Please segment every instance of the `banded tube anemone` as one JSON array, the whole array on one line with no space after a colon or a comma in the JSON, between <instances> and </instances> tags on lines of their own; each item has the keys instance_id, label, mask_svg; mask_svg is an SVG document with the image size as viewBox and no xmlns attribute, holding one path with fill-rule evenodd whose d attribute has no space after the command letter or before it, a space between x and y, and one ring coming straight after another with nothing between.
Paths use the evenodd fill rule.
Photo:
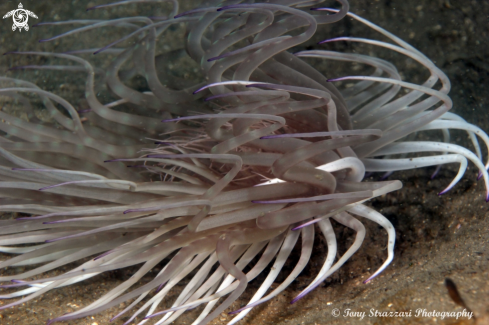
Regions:
<instances>
[{"instance_id":1,"label":"banded tube anemone","mask_svg":"<svg viewBox=\"0 0 489 325\"><path fill-rule=\"evenodd\" d=\"M311 256L315 237L322 237L328 252L316 276L291 302L297 302L338 270L360 247L367 233L362 221L368 218L386 230L374 235L387 235L386 261L363 282L370 282L393 261L396 233L390 221L365 202L402 188L400 180L364 181L366 172L389 172L456 163L460 166L457 175L440 194L446 193L461 180L470 160L489 191L489 179L478 140L488 147L489 137L479 128L448 111L452 108L449 78L426 56L394 35L352 13L346 0L338 0L339 9L321 8L321 1L214 1L181 13L176 0L161 0L152 5L171 4L170 18L140 16L107 20L72 20L38 24L66 27L66 32L41 41L46 42L71 38L91 30L120 29L130 33L100 49L82 48L53 52L12 52L8 55L58 59L59 65L21 65L12 70L56 70L84 76L86 109L78 110L68 101L27 81L2 76L0 93L13 108L1 111L0 171L2 190L1 211L21 214L14 220L0 221L0 251L15 256L0 263L0 267L28 267L22 272L2 274L2 299L15 299L4 303L0 309L11 308L42 296L47 291L86 280L105 272L136 266L134 274L87 306L49 320L47 324L83 318L126 303L112 320L124 319L124 324L170 324L191 309L200 308L194 324L206 324L225 311L233 313L228 324L238 323L255 306L266 302L283 292L305 268ZM399 53L425 68L430 76L418 84L406 81L394 65L382 59L361 54L330 51L327 46L338 41L364 43ZM349 37L326 39L316 49L295 51L312 38L324 25L336 23L347 16L380 34L391 42ZM331 79L307 63L310 58L368 66L372 74ZM182 56L199 68L192 76L171 75L167 63L174 56ZM341 256L332 224L336 223L356 233L354 242ZM475 152L449 142L450 130L462 130L469 136ZM179 46L169 50L160 46L176 27L186 30ZM241 307L234 304L254 278L262 280L252 298ZM436 129L446 141L420 141L420 134ZM113 56L107 66L87 59L93 54ZM42 275L79 260L80 264L61 274ZM138 1L130 0L91 8L108 10ZM166 299L178 286L182 288L174 301ZM347 81L350 87L335 88L335 83ZM102 100L98 93L106 92L111 100ZM275 283L287 263L287 274ZM293 250L300 250L297 259L289 258Z\"/></svg>"}]
</instances>

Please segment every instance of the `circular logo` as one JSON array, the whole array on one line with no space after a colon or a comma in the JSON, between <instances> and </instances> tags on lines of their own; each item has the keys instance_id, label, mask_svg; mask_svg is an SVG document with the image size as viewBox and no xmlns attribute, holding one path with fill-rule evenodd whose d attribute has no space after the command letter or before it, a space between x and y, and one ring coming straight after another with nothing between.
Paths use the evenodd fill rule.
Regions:
<instances>
[{"instance_id":1,"label":"circular logo","mask_svg":"<svg viewBox=\"0 0 489 325\"><path fill-rule=\"evenodd\" d=\"M28 18L28 16L24 9L17 9L14 14L13 17L14 22L18 27L22 27L26 25Z\"/></svg>"},{"instance_id":2,"label":"circular logo","mask_svg":"<svg viewBox=\"0 0 489 325\"><path fill-rule=\"evenodd\" d=\"M340 316L340 310L336 308L332 310L332 314L335 318L336 317Z\"/></svg>"}]
</instances>

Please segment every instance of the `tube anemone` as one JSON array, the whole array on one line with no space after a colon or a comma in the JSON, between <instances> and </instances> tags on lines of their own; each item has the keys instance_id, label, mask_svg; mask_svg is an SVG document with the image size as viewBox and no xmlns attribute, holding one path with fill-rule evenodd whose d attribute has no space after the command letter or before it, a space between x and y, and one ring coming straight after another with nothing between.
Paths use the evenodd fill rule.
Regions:
<instances>
[{"instance_id":1,"label":"tube anemone","mask_svg":"<svg viewBox=\"0 0 489 325\"><path fill-rule=\"evenodd\" d=\"M240 322L253 308L278 296L301 274L311 258L315 236L323 238L328 253L314 279L290 302L295 303L331 277L360 248L366 235L365 218L381 226L387 235L387 255L383 264L363 281L370 282L393 262L396 233L391 222L365 202L402 188L399 180L365 181L367 172L388 172L457 163L460 171L440 194L448 192L461 180L470 161L479 171L489 199L489 163L481 155L489 146L489 138L481 129L449 111L452 107L449 78L426 56L395 35L350 12L347 0L337 0L339 9L323 8L320 1L214 1L182 13L176 0L160 0L153 5L170 4L169 18L140 16L103 20L77 20L38 24L64 26L65 32L46 38L41 42L61 41L92 30L123 29L127 34L100 48L73 48L55 52L8 52L13 56L42 57L57 60L61 65L18 65L11 70L56 70L83 75L86 109L78 110L69 101L30 82L11 77L0 77L0 95L21 106L23 111L1 110L0 173L0 211L22 214L14 220L0 220L0 251L14 256L0 263L0 268L28 266L26 271L1 273L3 309L18 306L54 289L78 283L105 272L137 266L133 275L86 306L48 320L47 324L77 320L125 304L112 320L124 319L124 324L170 324L192 309L199 308L193 324L207 324L224 312L235 315L228 324ZM393 51L414 61L427 71L428 77L419 83L404 80L398 68L386 60L361 54L330 51L327 46L339 41L365 44ZM301 50L324 25L336 23L346 17L381 34L388 42L351 37L322 40L316 50ZM366 66L372 74L331 78L307 63L312 59ZM196 68L193 76L176 77L166 63L173 56L183 56ZM341 256L333 225L356 232L353 242ZM466 131L476 152L449 142L450 130ZM170 50L161 46L177 27L186 31L182 43ZM261 282L251 299L239 307L236 302L255 278ZM420 134L435 129L444 135L444 142L428 141ZM89 8L95 10L148 1L123 1ZM85 54L112 55L100 65ZM78 261L77 265L64 273L49 272ZM135 80L144 80L144 87L135 86ZM294 250L300 250L297 258L290 258ZM101 100L101 91L111 100Z\"/></svg>"}]
</instances>

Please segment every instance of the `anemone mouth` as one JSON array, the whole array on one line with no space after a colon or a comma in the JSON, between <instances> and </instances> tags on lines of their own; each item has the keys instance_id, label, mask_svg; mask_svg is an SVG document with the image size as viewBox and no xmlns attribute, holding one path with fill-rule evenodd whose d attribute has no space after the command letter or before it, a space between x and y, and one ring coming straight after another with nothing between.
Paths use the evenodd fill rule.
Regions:
<instances>
[{"instance_id":1,"label":"anemone mouth","mask_svg":"<svg viewBox=\"0 0 489 325\"><path fill-rule=\"evenodd\" d=\"M48 324L87 317L123 303L127 306L111 320L127 317L123 323L143 323L156 320L156 324L170 324L185 312L200 306L201 310L193 324L207 324L225 311L236 316L228 321L232 325L245 317L251 309L279 295L301 274L310 259L315 236L322 237L328 252L314 279L290 302L294 304L330 277L360 248L367 232L361 220L369 219L387 231L387 260L363 282L368 284L388 266L394 257L395 229L389 220L364 202L400 189L401 181L364 181L366 172L388 172L455 163L460 165L459 172L442 194L454 187L464 174L469 160L478 168L488 190L489 180L478 139L489 148L489 138L482 130L449 111L452 106L449 78L424 55L396 36L350 12L348 2L340 0L341 9L309 8L312 2L282 3L238 3L210 6L179 13L176 1L163 1L174 5L168 19L141 16L99 21L83 20L50 23L59 26L81 24L80 27L40 41L49 42L107 28L128 28L132 31L102 48L72 49L65 53L43 52L9 52L13 55L53 58L65 63L53 66L24 64L11 70L57 70L85 75L85 98L88 109L80 110L60 96L20 79L0 77L0 94L21 103L25 117L1 112L0 170L1 210L33 215L0 223L0 250L16 256L0 263L0 267L29 266L27 271L1 277L4 299L24 297L0 306L2 310L32 300L53 289L77 283L108 271L139 265L134 275L85 307L49 320ZM320 50L288 52L307 41L325 24L334 23L346 15L385 36L390 42L347 37L324 40L322 46L341 41L362 43L394 51L420 64L430 75L420 84L404 81L396 67L385 60L359 54ZM158 45L168 29L176 25L186 27L185 51L190 65L199 67L196 78L160 70L168 59L182 54L181 48L159 53ZM306 63L309 58L370 66L373 75L328 78ZM339 258L338 246L332 222L356 233L353 242ZM260 273L262 282L248 303L230 312L229 308ZM450 142L447 135L452 128L467 132L476 153ZM279 285L272 287L295 247L300 247L300 255ZM442 131L445 142L420 141L415 134L430 130ZM84 57L86 53L115 56L107 67L99 66ZM67 272L48 277L38 277L49 271L79 260L86 261ZM96 91L105 88L114 100L103 104ZM43 117L31 105L32 93L43 104ZM146 282L138 282L164 260L164 266ZM88 8L94 10L132 3L134 0ZM168 305L167 298L177 286L184 287ZM146 92L134 85L137 78L145 79ZM353 82L353 87L336 89L336 82Z\"/></svg>"}]
</instances>

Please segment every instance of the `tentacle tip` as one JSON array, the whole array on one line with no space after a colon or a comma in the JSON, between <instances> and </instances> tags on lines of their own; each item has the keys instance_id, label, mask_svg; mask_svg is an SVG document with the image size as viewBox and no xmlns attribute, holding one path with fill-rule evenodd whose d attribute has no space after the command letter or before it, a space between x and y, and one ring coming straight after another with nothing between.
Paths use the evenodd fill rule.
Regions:
<instances>
[{"instance_id":1,"label":"tentacle tip","mask_svg":"<svg viewBox=\"0 0 489 325\"><path fill-rule=\"evenodd\" d=\"M41 43L46 42L49 40L47 39L40 39L38 42Z\"/></svg>"},{"instance_id":2,"label":"tentacle tip","mask_svg":"<svg viewBox=\"0 0 489 325\"><path fill-rule=\"evenodd\" d=\"M113 317L108 321L111 323L115 321L116 319L117 321L117 318L121 315L117 315Z\"/></svg>"},{"instance_id":3,"label":"tentacle tip","mask_svg":"<svg viewBox=\"0 0 489 325\"><path fill-rule=\"evenodd\" d=\"M298 296L294 298L290 303L291 304L295 304L298 300L302 298L302 296Z\"/></svg>"},{"instance_id":4,"label":"tentacle tip","mask_svg":"<svg viewBox=\"0 0 489 325\"><path fill-rule=\"evenodd\" d=\"M229 312L228 311L228 315L234 315L240 312L240 309L237 310Z\"/></svg>"},{"instance_id":5,"label":"tentacle tip","mask_svg":"<svg viewBox=\"0 0 489 325\"><path fill-rule=\"evenodd\" d=\"M486 196L486 202L489 202L489 192Z\"/></svg>"},{"instance_id":6,"label":"tentacle tip","mask_svg":"<svg viewBox=\"0 0 489 325\"><path fill-rule=\"evenodd\" d=\"M451 188L447 188L438 193L438 196L440 196L448 192Z\"/></svg>"},{"instance_id":7,"label":"tentacle tip","mask_svg":"<svg viewBox=\"0 0 489 325\"><path fill-rule=\"evenodd\" d=\"M249 84L244 86L247 88L254 88L259 87L257 85L259 84Z\"/></svg>"},{"instance_id":8,"label":"tentacle tip","mask_svg":"<svg viewBox=\"0 0 489 325\"><path fill-rule=\"evenodd\" d=\"M376 272L376 273L370 276L370 277L363 281L364 284L368 284L369 283L380 274L380 272Z\"/></svg>"},{"instance_id":9,"label":"tentacle tip","mask_svg":"<svg viewBox=\"0 0 489 325\"><path fill-rule=\"evenodd\" d=\"M209 59L208 58L207 62L211 62L215 61L220 57L213 57Z\"/></svg>"}]
</instances>

